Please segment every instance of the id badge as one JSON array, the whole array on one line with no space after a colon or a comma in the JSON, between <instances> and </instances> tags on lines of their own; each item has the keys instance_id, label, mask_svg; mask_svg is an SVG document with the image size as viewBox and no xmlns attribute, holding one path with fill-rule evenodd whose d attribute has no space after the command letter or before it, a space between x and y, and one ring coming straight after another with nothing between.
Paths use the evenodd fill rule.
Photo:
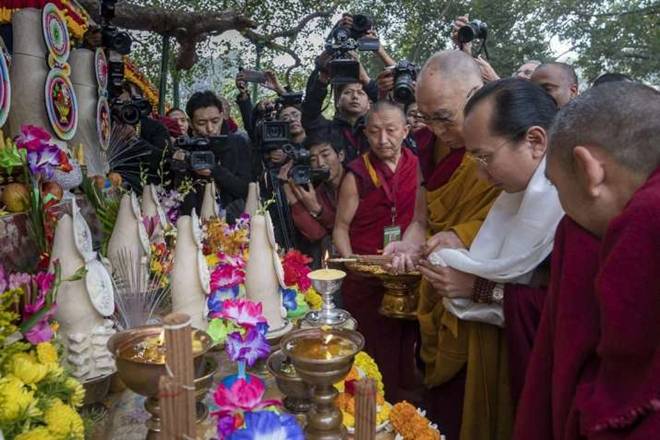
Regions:
<instances>
[{"instance_id":1,"label":"id badge","mask_svg":"<svg viewBox=\"0 0 660 440\"><path fill-rule=\"evenodd\" d=\"M401 240L401 230L400 226L392 225L384 228L384 247L386 247L389 243Z\"/></svg>"}]
</instances>

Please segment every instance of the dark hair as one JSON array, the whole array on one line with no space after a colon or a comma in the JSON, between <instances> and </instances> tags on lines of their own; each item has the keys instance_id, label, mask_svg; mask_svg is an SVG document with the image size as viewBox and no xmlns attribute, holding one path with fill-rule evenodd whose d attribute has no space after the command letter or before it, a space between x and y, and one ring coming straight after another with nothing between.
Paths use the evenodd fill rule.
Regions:
<instances>
[{"instance_id":1,"label":"dark hair","mask_svg":"<svg viewBox=\"0 0 660 440\"><path fill-rule=\"evenodd\" d=\"M171 114L177 111L186 114L186 112L182 109L177 107L173 107L175 108L172 108L166 112L165 116L169 117Z\"/></svg>"},{"instance_id":2,"label":"dark hair","mask_svg":"<svg viewBox=\"0 0 660 440\"><path fill-rule=\"evenodd\" d=\"M355 84L359 84L365 92L366 94L366 91L363 84L358 81L351 83L338 84L333 86L334 88L334 101L336 106L338 102L340 97L343 92L343 91L347 86Z\"/></svg>"},{"instance_id":3,"label":"dark hair","mask_svg":"<svg viewBox=\"0 0 660 440\"><path fill-rule=\"evenodd\" d=\"M540 70L548 66L555 66L560 68L568 78L571 82L571 84L578 85L578 77L576 72L574 68L570 65L566 63L560 62L548 62L542 64L538 66L536 70Z\"/></svg>"},{"instance_id":4,"label":"dark hair","mask_svg":"<svg viewBox=\"0 0 660 440\"><path fill-rule=\"evenodd\" d=\"M466 117L479 103L488 99L492 99L494 107L490 121L490 130L496 135L505 137L513 141L519 141L524 137L528 129L533 126L539 126L545 129L549 128L558 110L554 99L539 86L527 80L515 78L507 78L488 83L480 89L470 98L465 107L464 113Z\"/></svg>"},{"instance_id":5,"label":"dark hair","mask_svg":"<svg viewBox=\"0 0 660 440\"><path fill-rule=\"evenodd\" d=\"M297 110L301 113L302 113L301 105L295 104L288 104L290 105L285 105L278 109L277 116L279 119L281 114L285 109L289 108L293 108Z\"/></svg>"},{"instance_id":6,"label":"dark hair","mask_svg":"<svg viewBox=\"0 0 660 440\"><path fill-rule=\"evenodd\" d=\"M619 81L632 82L632 78L624 74L611 72L613 73L605 73L601 75L593 81L592 88L602 84L610 82L615 82Z\"/></svg>"},{"instance_id":7,"label":"dark hair","mask_svg":"<svg viewBox=\"0 0 660 440\"><path fill-rule=\"evenodd\" d=\"M186 112L192 120L194 112L201 108L216 107L222 114L223 110L223 106L221 100L211 91L205 91L201 92L197 92L192 95L188 101L186 105Z\"/></svg>"},{"instance_id":8,"label":"dark hair","mask_svg":"<svg viewBox=\"0 0 660 440\"><path fill-rule=\"evenodd\" d=\"M616 81L602 84L591 88L564 106L558 114L550 130L550 154L559 158L565 163L572 164L574 146L597 146L610 155L619 163L637 173L650 173L660 165L660 92L651 87L635 82Z\"/></svg>"},{"instance_id":9,"label":"dark hair","mask_svg":"<svg viewBox=\"0 0 660 440\"><path fill-rule=\"evenodd\" d=\"M337 154L341 153L344 149L343 142L339 135L328 126L327 127L323 127L314 131L306 137L303 143L303 147L308 150L317 145L326 144L330 145Z\"/></svg>"}]
</instances>

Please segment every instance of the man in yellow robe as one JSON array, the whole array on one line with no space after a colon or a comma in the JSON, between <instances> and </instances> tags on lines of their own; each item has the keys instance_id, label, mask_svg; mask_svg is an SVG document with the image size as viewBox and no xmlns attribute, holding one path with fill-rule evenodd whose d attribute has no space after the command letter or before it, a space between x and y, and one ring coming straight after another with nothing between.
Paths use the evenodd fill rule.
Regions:
<instances>
[{"instance_id":1,"label":"man in yellow robe","mask_svg":"<svg viewBox=\"0 0 660 440\"><path fill-rule=\"evenodd\" d=\"M419 258L441 247L469 248L490 208L500 191L477 176L478 165L474 158L465 153L463 133L463 109L467 101L483 84L479 68L470 56L460 51L444 51L436 54L427 61L419 76L416 92L418 108L429 130L421 132L416 138L420 147L420 164L424 181L418 190L414 218L401 241L388 246L384 252L393 256L393 271L413 270ZM490 372L507 372L499 364L506 361L504 339L500 329L483 323L463 321L446 311L438 295L427 281L423 280L420 286L420 299L418 314L421 336L421 357L425 365L425 383L427 390L424 400L428 415L450 439L481 439L490 439L492 432L500 431L497 438L506 438L510 433L513 411L506 374L491 378ZM501 432L496 426L508 427Z\"/></svg>"}]
</instances>

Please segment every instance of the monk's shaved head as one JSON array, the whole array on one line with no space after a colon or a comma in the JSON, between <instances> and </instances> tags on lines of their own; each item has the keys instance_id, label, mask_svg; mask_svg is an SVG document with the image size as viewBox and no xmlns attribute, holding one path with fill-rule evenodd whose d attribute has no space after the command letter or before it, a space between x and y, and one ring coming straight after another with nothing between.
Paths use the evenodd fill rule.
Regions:
<instances>
[{"instance_id":1,"label":"monk's shaved head","mask_svg":"<svg viewBox=\"0 0 660 440\"><path fill-rule=\"evenodd\" d=\"M660 165L660 92L643 84L631 82L611 82L592 88L573 100L560 110L550 130L550 156L559 159L564 166L572 169L573 161L573 150L576 146L597 147L603 150L622 165L637 173L649 174Z\"/></svg>"},{"instance_id":2,"label":"monk's shaved head","mask_svg":"<svg viewBox=\"0 0 660 440\"><path fill-rule=\"evenodd\" d=\"M550 63L545 63L538 66L534 73L539 72L546 70L553 70L557 72L561 72L564 80L573 85L578 85L578 78L575 69L570 65L566 63L558 62L548 62Z\"/></svg>"},{"instance_id":3,"label":"monk's shaved head","mask_svg":"<svg viewBox=\"0 0 660 440\"><path fill-rule=\"evenodd\" d=\"M482 86L482 80L480 68L471 56L461 51L453 50L438 52L429 58L424 65L420 73L418 83L438 77L458 83L464 83L470 88L476 85Z\"/></svg>"},{"instance_id":4,"label":"monk's shaved head","mask_svg":"<svg viewBox=\"0 0 660 440\"><path fill-rule=\"evenodd\" d=\"M377 114L384 112L392 112L399 116L401 121L403 125L407 125L407 121L406 116L402 108L388 101L377 101L371 108L366 117L367 124L372 115Z\"/></svg>"}]
</instances>

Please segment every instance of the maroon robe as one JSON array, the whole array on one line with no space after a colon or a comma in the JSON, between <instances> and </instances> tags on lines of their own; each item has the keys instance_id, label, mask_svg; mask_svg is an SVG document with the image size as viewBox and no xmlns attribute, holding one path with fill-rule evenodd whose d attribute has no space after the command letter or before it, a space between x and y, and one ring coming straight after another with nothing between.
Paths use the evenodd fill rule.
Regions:
<instances>
[{"instance_id":1,"label":"maroon robe","mask_svg":"<svg viewBox=\"0 0 660 440\"><path fill-rule=\"evenodd\" d=\"M383 295L383 286L379 281L349 273L342 286L342 297L344 306L358 322L358 329L365 337L365 351L374 358L382 374L387 401L396 402L405 399L416 401L414 389L419 382L416 377L414 358L415 345L417 341L417 323L384 317L378 311ZM356 178L360 200L358 208L350 226L349 233L353 252L357 254L374 254L383 249L383 229L391 225L392 204L396 205L396 223L403 233L412 220L417 186L417 159L409 150L404 148L395 172L391 171L385 164L369 152L369 161L377 172L380 180L385 180L384 184L377 187L373 184L369 171L362 155L347 166ZM387 196L386 187L391 191L391 197Z\"/></svg>"},{"instance_id":2,"label":"maroon robe","mask_svg":"<svg viewBox=\"0 0 660 440\"><path fill-rule=\"evenodd\" d=\"M419 151L419 161L425 188L430 191L436 190L447 183L454 172L462 162L465 152L465 148L451 149L448 154L435 165L434 158L435 143L437 139L431 130L425 127L417 131L414 135Z\"/></svg>"},{"instance_id":3,"label":"maroon robe","mask_svg":"<svg viewBox=\"0 0 660 440\"><path fill-rule=\"evenodd\" d=\"M599 240L566 216L558 226L552 255L550 287L529 362L521 398L518 403L513 439L526 440L571 440L580 438L574 397L579 383L589 380L592 375L596 345L598 340L598 307L594 290L594 282L598 267ZM516 342L509 341L510 359L512 350L529 340L536 316L529 316L534 307L517 307L517 313L512 313L513 304L506 305L509 298L505 298L505 313L507 320L507 333L515 332L519 335ZM528 299L535 300L532 294Z\"/></svg>"},{"instance_id":4,"label":"maroon robe","mask_svg":"<svg viewBox=\"0 0 660 440\"><path fill-rule=\"evenodd\" d=\"M600 331L597 349L598 367L593 380L580 386L576 399L580 414L580 431L590 439L660 439L660 171L659 167L636 192L618 217L611 221L602 242L599 271L596 280L596 297L600 313Z\"/></svg>"}]
</instances>

